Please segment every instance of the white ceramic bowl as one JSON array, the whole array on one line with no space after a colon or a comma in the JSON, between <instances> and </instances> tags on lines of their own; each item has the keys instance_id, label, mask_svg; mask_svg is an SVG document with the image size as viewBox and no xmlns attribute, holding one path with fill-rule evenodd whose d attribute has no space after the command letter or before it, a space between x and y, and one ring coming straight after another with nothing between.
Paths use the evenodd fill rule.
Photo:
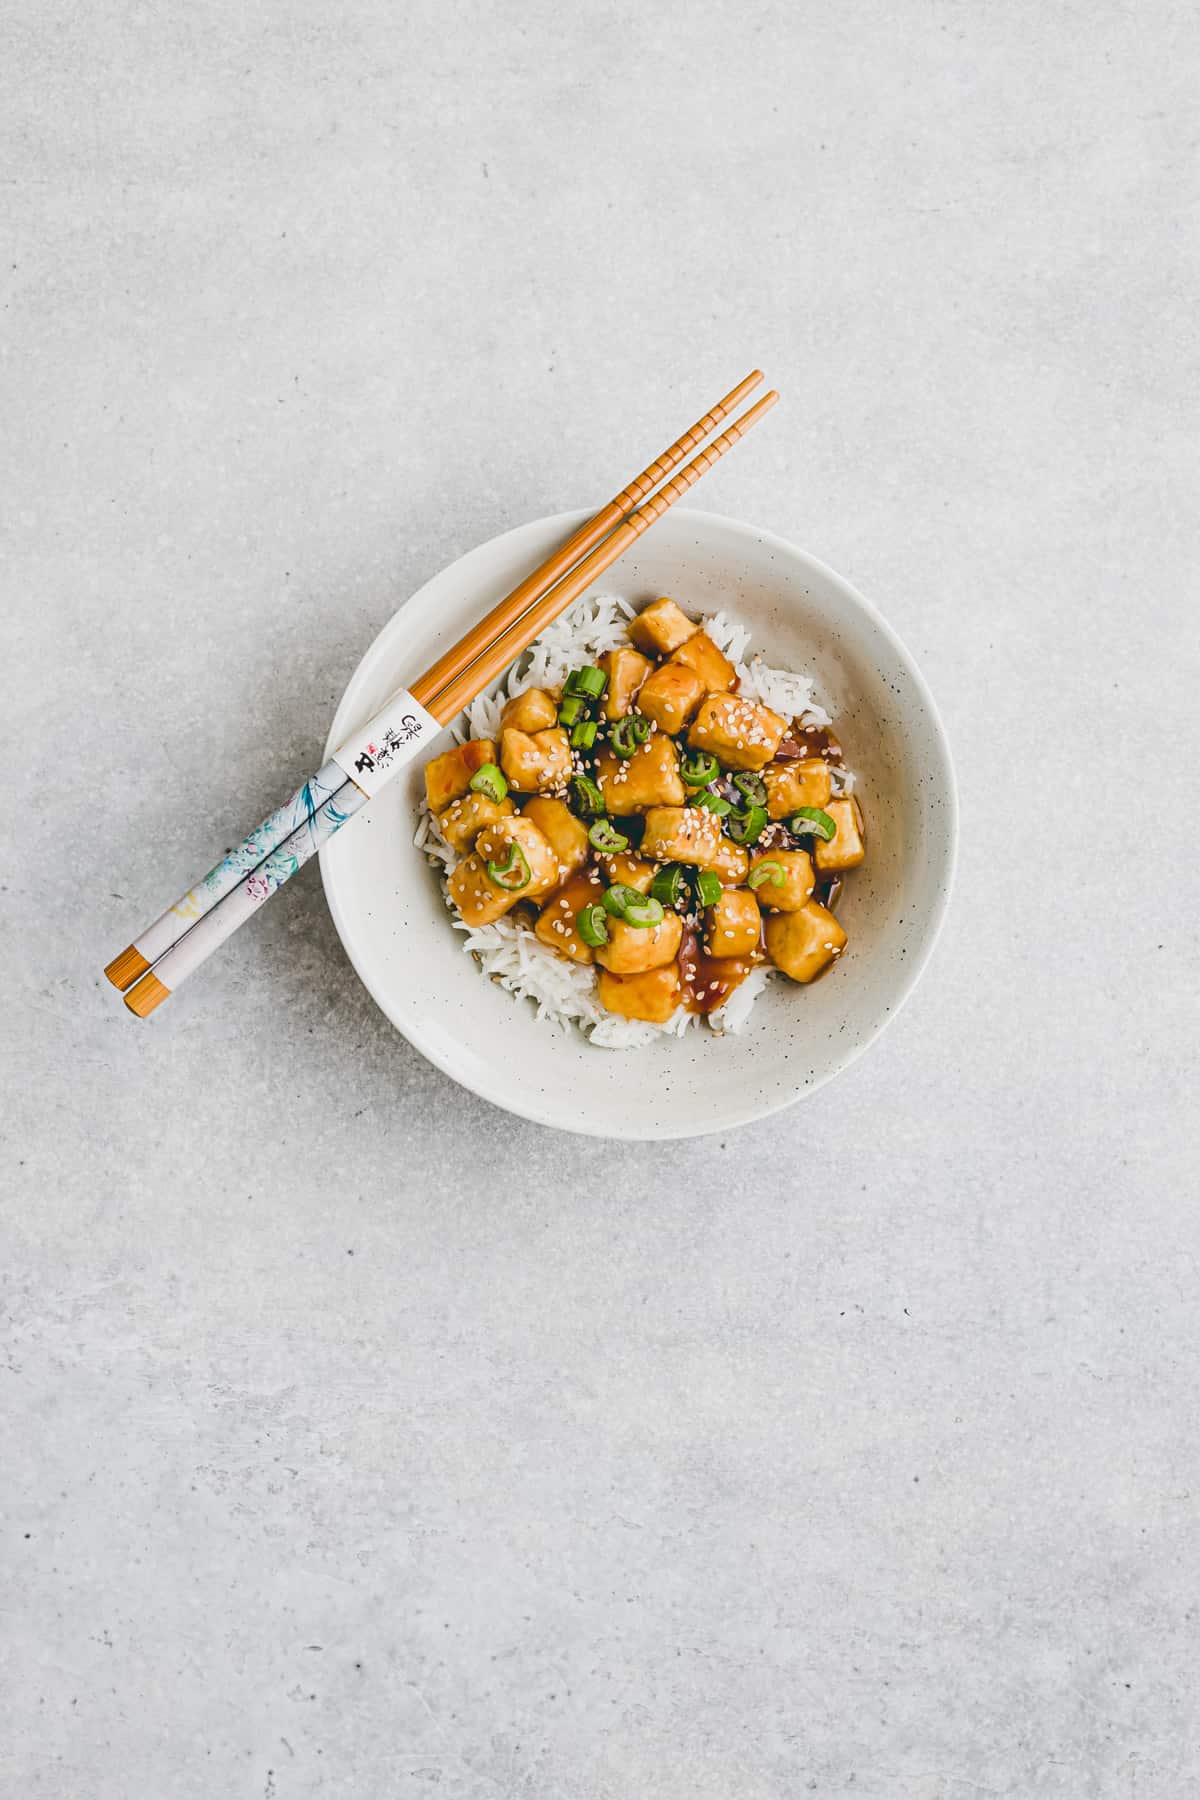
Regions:
<instances>
[{"instance_id":1,"label":"white ceramic bowl","mask_svg":"<svg viewBox=\"0 0 1200 1800\"><path fill-rule=\"evenodd\" d=\"M910 994L933 948L949 900L956 846L956 798L949 748L932 699L908 652L875 609L836 573L784 540L722 516L674 508L596 584L639 601L669 592L691 613L730 608L746 621L769 664L813 673L859 783L868 839L868 861L848 880L838 909L851 941L838 965L809 989L778 979L769 983L743 1033L718 1037L704 1025L636 1052L601 1049L537 1023L531 1008L483 977L450 922L433 872L411 842L423 788L420 763L405 771L320 856L332 917L354 967L385 1014L421 1052L451 1077L501 1107L551 1126L613 1138L673 1138L722 1130L764 1116L813 1092L863 1052ZM397 686L411 681L588 516L566 513L523 525L471 551L427 583L382 630L354 673L333 720L328 749L367 719Z\"/></svg>"}]
</instances>

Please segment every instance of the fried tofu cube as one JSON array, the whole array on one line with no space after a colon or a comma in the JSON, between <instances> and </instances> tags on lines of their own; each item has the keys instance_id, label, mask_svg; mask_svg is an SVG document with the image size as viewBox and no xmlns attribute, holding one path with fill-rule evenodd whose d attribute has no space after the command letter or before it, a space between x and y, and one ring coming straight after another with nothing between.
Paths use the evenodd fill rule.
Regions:
<instances>
[{"instance_id":1,"label":"fried tofu cube","mask_svg":"<svg viewBox=\"0 0 1200 1800\"><path fill-rule=\"evenodd\" d=\"M772 764L763 769L762 776L767 789L769 818L777 821L785 818L801 806L825 808L832 791L830 765L819 759L806 759L793 762Z\"/></svg>"},{"instance_id":2,"label":"fried tofu cube","mask_svg":"<svg viewBox=\"0 0 1200 1800\"><path fill-rule=\"evenodd\" d=\"M638 696L638 710L653 721L664 731L674 735L682 731L704 697L704 684L694 671L680 663L668 661L656 668L643 683Z\"/></svg>"},{"instance_id":3,"label":"fried tofu cube","mask_svg":"<svg viewBox=\"0 0 1200 1800\"><path fill-rule=\"evenodd\" d=\"M812 893L815 879L812 862L808 852L770 848L752 856L751 873L762 864L770 864L783 869L784 879L779 885L770 879L764 879L754 890L760 906L769 911L788 912L797 911L806 905Z\"/></svg>"},{"instance_id":4,"label":"fried tofu cube","mask_svg":"<svg viewBox=\"0 0 1200 1800\"><path fill-rule=\"evenodd\" d=\"M473 740L456 746L434 758L427 764L424 772L427 802L430 810L438 815L453 801L468 792L471 777L485 764L497 762L496 746L491 740Z\"/></svg>"},{"instance_id":5,"label":"fried tofu cube","mask_svg":"<svg viewBox=\"0 0 1200 1800\"><path fill-rule=\"evenodd\" d=\"M670 662L691 668L702 683L706 693L725 692L732 688L736 674L734 666L724 655L710 636L702 630L697 630L689 639L672 653Z\"/></svg>"},{"instance_id":6,"label":"fried tofu cube","mask_svg":"<svg viewBox=\"0 0 1200 1800\"><path fill-rule=\"evenodd\" d=\"M681 983L678 964L671 962L637 975L619 976L601 968L597 974L597 992L600 1003L609 1011L628 1018L664 1025L675 1013L682 1000Z\"/></svg>"},{"instance_id":7,"label":"fried tofu cube","mask_svg":"<svg viewBox=\"0 0 1200 1800\"><path fill-rule=\"evenodd\" d=\"M532 793L565 786L573 771L568 733L562 728L547 729L530 734L518 729L504 728L501 735L500 761L503 772L511 786L521 792Z\"/></svg>"},{"instance_id":8,"label":"fried tofu cube","mask_svg":"<svg viewBox=\"0 0 1200 1800\"><path fill-rule=\"evenodd\" d=\"M717 875L723 887L739 887L745 882L749 869L750 856L745 848L722 835L716 858L708 865Z\"/></svg>"},{"instance_id":9,"label":"fried tofu cube","mask_svg":"<svg viewBox=\"0 0 1200 1800\"><path fill-rule=\"evenodd\" d=\"M504 890L491 881L487 874L485 860L474 851L455 866L448 879L448 887L452 900L465 923L473 927L494 923L523 897L521 893Z\"/></svg>"},{"instance_id":10,"label":"fried tofu cube","mask_svg":"<svg viewBox=\"0 0 1200 1800\"><path fill-rule=\"evenodd\" d=\"M716 958L739 958L751 956L759 947L761 931L761 915L754 893L745 889L725 889L716 903L708 910L705 920L705 943L710 956Z\"/></svg>"},{"instance_id":11,"label":"fried tofu cube","mask_svg":"<svg viewBox=\"0 0 1200 1800\"><path fill-rule=\"evenodd\" d=\"M555 727L558 722L558 703L552 694L543 689L530 688L507 701L501 713L501 727L532 734L542 730Z\"/></svg>"},{"instance_id":12,"label":"fried tofu cube","mask_svg":"<svg viewBox=\"0 0 1200 1800\"><path fill-rule=\"evenodd\" d=\"M802 983L810 982L833 962L846 946L847 935L833 914L816 901L797 911L773 915L766 920L765 931L767 950L776 965L793 980Z\"/></svg>"},{"instance_id":13,"label":"fried tofu cube","mask_svg":"<svg viewBox=\"0 0 1200 1800\"><path fill-rule=\"evenodd\" d=\"M589 870L574 877L547 901L540 914L534 929L539 940L568 958L579 963L591 964L594 959L593 949L580 936L577 923L578 914L584 906L599 902L605 890L604 883Z\"/></svg>"},{"instance_id":14,"label":"fried tofu cube","mask_svg":"<svg viewBox=\"0 0 1200 1800\"><path fill-rule=\"evenodd\" d=\"M589 849L587 829L561 799L539 795L526 800L521 809L523 817L531 819L549 842L557 858L561 880L565 880L585 864Z\"/></svg>"},{"instance_id":15,"label":"fried tofu cube","mask_svg":"<svg viewBox=\"0 0 1200 1800\"><path fill-rule=\"evenodd\" d=\"M682 937L682 920L677 913L667 909L660 924L647 927L638 927L618 918L608 919L609 940L595 950L595 960L611 973L621 975L635 974L673 962L678 953Z\"/></svg>"},{"instance_id":16,"label":"fried tofu cube","mask_svg":"<svg viewBox=\"0 0 1200 1800\"><path fill-rule=\"evenodd\" d=\"M628 628L630 638L637 647L651 656L666 657L676 650L700 629L670 598L663 597L654 601L631 621Z\"/></svg>"},{"instance_id":17,"label":"fried tofu cube","mask_svg":"<svg viewBox=\"0 0 1200 1800\"><path fill-rule=\"evenodd\" d=\"M529 867L530 878L527 884L515 892L515 899L536 899L560 884L558 859L549 841L533 821L518 814L499 820L481 831L476 840L476 853L485 865L490 860L502 865L508 861L514 844L520 849Z\"/></svg>"},{"instance_id":18,"label":"fried tofu cube","mask_svg":"<svg viewBox=\"0 0 1200 1800\"><path fill-rule=\"evenodd\" d=\"M652 661L637 650L623 647L606 652L598 658L597 665L608 678L608 684L601 707L602 718L611 722L623 717L632 709L634 701L644 681L654 667Z\"/></svg>"},{"instance_id":19,"label":"fried tofu cube","mask_svg":"<svg viewBox=\"0 0 1200 1800\"><path fill-rule=\"evenodd\" d=\"M647 810L641 850L644 856L656 862L678 861L708 868L718 856L722 837L720 819L706 808L689 806L660 806Z\"/></svg>"},{"instance_id":20,"label":"fried tofu cube","mask_svg":"<svg viewBox=\"0 0 1200 1800\"><path fill-rule=\"evenodd\" d=\"M759 703L732 694L719 694L705 698L689 730L688 741L691 748L710 751L725 768L745 771L761 770L771 761L787 726L787 719Z\"/></svg>"},{"instance_id":21,"label":"fried tofu cube","mask_svg":"<svg viewBox=\"0 0 1200 1800\"><path fill-rule=\"evenodd\" d=\"M602 749L597 759L596 777L608 811L616 817L642 811L654 806L683 803L685 791L678 769L678 758L673 738L653 729L646 741L627 759L620 758L609 748Z\"/></svg>"},{"instance_id":22,"label":"fried tofu cube","mask_svg":"<svg viewBox=\"0 0 1200 1800\"><path fill-rule=\"evenodd\" d=\"M498 803L485 794L469 791L453 802L438 818L438 825L442 836L451 847L461 853L470 849L479 831L500 818L511 815L516 809L509 797Z\"/></svg>"},{"instance_id":23,"label":"fried tofu cube","mask_svg":"<svg viewBox=\"0 0 1200 1800\"><path fill-rule=\"evenodd\" d=\"M623 852L614 856L601 858L601 867L609 885L625 885L635 888L642 893L648 892L656 872L656 864L640 857Z\"/></svg>"},{"instance_id":24,"label":"fried tofu cube","mask_svg":"<svg viewBox=\"0 0 1200 1800\"><path fill-rule=\"evenodd\" d=\"M836 835L828 842L817 840L814 849L815 864L821 873L840 872L862 864L866 854L861 811L853 795L829 802L825 809L836 824Z\"/></svg>"}]
</instances>

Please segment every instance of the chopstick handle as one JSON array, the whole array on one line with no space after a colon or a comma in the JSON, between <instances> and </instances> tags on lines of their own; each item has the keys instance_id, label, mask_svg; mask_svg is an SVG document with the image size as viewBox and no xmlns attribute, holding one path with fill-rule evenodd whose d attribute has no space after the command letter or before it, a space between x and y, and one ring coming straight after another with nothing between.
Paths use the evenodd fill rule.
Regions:
<instances>
[{"instance_id":1,"label":"chopstick handle","mask_svg":"<svg viewBox=\"0 0 1200 1800\"><path fill-rule=\"evenodd\" d=\"M313 819L322 804L341 788L347 778L345 770L332 760L306 782L168 908L135 941L106 967L104 973L117 989L126 990L189 929L231 891L291 834Z\"/></svg>"},{"instance_id":2,"label":"chopstick handle","mask_svg":"<svg viewBox=\"0 0 1200 1800\"><path fill-rule=\"evenodd\" d=\"M179 938L125 995L125 1003L138 1017L146 1017L201 965L289 879L367 802L368 794L348 780L302 826L281 842L273 851Z\"/></svg>"},{"instance_id":3,"label":"chopstick handle","mask_svg":"<svg viewBox=\"0 0 1200 1800\"><path fill-rule=\"evenodd\" d=\"M147 1016L217 949L372 797L443 728L437 719L426 711L409 690L401 690L337 749L318 777L297 792L309 791L321 779L328 796L262 858L244 865L238 877L179 935L160 952L156 961L126 993L126 1004L140 1017ZM284 815L294 796L234 853L234 857L267 833L269 826Z\"/></svg>"}]
</instances>

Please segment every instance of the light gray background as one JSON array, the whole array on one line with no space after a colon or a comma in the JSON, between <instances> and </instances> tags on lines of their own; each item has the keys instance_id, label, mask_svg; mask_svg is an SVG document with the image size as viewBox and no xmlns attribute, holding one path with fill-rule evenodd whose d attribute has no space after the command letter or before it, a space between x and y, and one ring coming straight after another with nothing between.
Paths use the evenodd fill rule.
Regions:
<instances>
[{"instance_id":1,"label":"light gray background","mask_svg":"<svg viewBox=\"0 0 1200 1800\"><path fill-rule=\"evenodd\" d=\"M1195 1093L1197 642L1196 27L1188 4L421 5L9 1L3 16L3 259L6 830L3 1558L0 1789L21 1800L455 1796L457 1800L759 1800L769 1797L1179 1796L1200 1793L1198 1226L1185 1112ZM316 760L336 697L369 639L418 584L465 548L529 516L601 499L754 362L787 402L704 486L703 504L792 535L879 601L919 658L942 704L960 767L965 831L956 906L925 985L876 1050L812 1104L724 1139L643 1150L557 1136L493 1111L442 1079L386 1027L345 964L312 869L149 1026L134 1025L97 971L133 931Z\"/></svg>"}]
</instances>

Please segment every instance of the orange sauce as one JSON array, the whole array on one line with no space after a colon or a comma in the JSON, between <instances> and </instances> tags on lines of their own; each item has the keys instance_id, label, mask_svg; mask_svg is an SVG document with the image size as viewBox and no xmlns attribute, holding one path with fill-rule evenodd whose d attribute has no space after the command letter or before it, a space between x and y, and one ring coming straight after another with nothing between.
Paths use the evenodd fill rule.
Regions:
<instances>
[{"instance_id":1,"label":"orange sauce","mask_svg":"<svg viewBox=\"0 0 1200 1800\"><path fill-rule=\"evenodd\" d=\"M709 956L702 946L694 928L685 924L678 959L683 1003L688 1013L707 1014L720 1007L747 976L755 964L750 958L716 958Z\"/></svg>"}]
</instances>

